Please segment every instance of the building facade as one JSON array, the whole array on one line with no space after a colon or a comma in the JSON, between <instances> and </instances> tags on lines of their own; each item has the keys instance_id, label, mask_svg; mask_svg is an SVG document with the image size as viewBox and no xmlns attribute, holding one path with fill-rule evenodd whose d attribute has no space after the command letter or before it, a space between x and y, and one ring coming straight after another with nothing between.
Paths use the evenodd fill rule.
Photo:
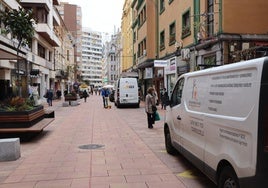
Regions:
<instances>
[{"instance_id":1,"label":"building facade","mask_svg":"<svg viewBox=\"0 0 268 188\"><path fill-rule=\"evenodd\" d=\"M159 20L158 13L159 15L158 8L158 0L133 0L131 7L132 7L132 15L133 21L132 19L133 39L133 52L134 64L137 68L139 72L139 83L142 95L141 98L142 99L145 97L148 87L153 86L155 87L159 97L160 88L162 88L163 82L163 74L161 74L162 70L158 68L154 67L154 60L159 59L158 40L158 18Z\"/></svg>"},{"instance_id":2,"label":"building facade","mask_svg":"<svg viewBox=\"0 0 268 188\"><path fill-rule=\"evenodd\" d=\"M82 63L80 67L81 73L81 80L91 86L92 88L97 87L97 88L102 86L102 60L103 56L102 51L102 33L100 32L94 31L88 28L83 28L82 31Z\"/></svg>"},{"instance_id":3,"label":"building facade","mask_svg":"<svg viewBox=\"0 0 268 188\"><path fill-rule=\"evenodd\" d=\"M0 59L0 65L1 69L0 74L1 79L0 84L4 89L0 91L1 100L2 99L16 95L19 95L23 97L28 97L30 91L33 87L37 91L40 98L43 96L48 88L54 88L55 84L54 55L54 48L61 46L61 41L59 37L58 28L60 25L60 18L55 6L59 5L59 1L43 1L37 0L33 1L21 0L20 4L14 0L0 0L1 10L8 9L18 9L19 6L25 9L32 9L36 20L35 32L31 42L31 45L27 47L21 47L19 51L18 58L14 52L14 45L16 42L10 36L3 33L0 35L2 43L1 44L0 51L4 54Z\"/></svg>"},{"instance_id":4,"label":"building facade","mask_svg":"<svg viewBox=\"0 0 268 188\"><path fill-rule=\"evenodd\" d=\"M121 32L118 31L112 35L111 36L111 40L106 42L104 45L104 49L103 51L104 55L103 64L103 84L105 85L109 84L114 85L116 81L120 76L120 75L122 72L122 50L121 43L122 45L121 38Z\"/></svg>"},{"instance_id":5,"label":"building facade","mask_svg":"<svg viewBox=\"0 0 268 188\"><path fill-rule=\"evenodd\" d=\"M122 40L122 46L124 46L124 48L122 48L122 72L127 72L132 71L134 61L133 60L133 40L132 21L132 11L131 6L132 0L126 0L124 3L123 10L121 26Z\"/></svg>"},{"instance_id":6,"label":"building facade","mask_svg":"<svg viewBox=\"0 0 268 188\"><path fill-rule=\"evenodd\" d=\"M81 68L80 70L82 63L82 11L81 7L76 5L67 3L65 2L61 2L59 7L58 8L60 14L68 30L71 34L70 36L71 38L74 49L74 54L72 58L74 59L74 66L72 67L74 74L74 81L70 81L72 82L70 83L73 87L73 89L77 91L78 89L79 83L81 80Z\"/></svg>"},{"instance_id":7,"label":"building facade","mask_svg":"<svg viewBox=\"0 0 268 188\"><path fill-rule=\"evenodd\" d=\"M268 1L264 0L258 0L255 2L240 0L234 2L230 0L220 0L216 1L212 0L198 1L170 0L133 0L131 5L132 11L133 51L134 64L133 68L137 68L139 72L139 78L143 95L148 87L154 85L158 93L165 87L170 94L178 76L186 72L222 65L259 57L267 55L267 36L268 24L262 21L266 18L265 10L268 6ZM154 61L162 61L163 67L157 65ZM123 15L127 12L123 12L122 19L128 19ZM126 30L121 31L126 33ZM122 33L123 36L127 34Z\"/></svg>"}]
</instances>

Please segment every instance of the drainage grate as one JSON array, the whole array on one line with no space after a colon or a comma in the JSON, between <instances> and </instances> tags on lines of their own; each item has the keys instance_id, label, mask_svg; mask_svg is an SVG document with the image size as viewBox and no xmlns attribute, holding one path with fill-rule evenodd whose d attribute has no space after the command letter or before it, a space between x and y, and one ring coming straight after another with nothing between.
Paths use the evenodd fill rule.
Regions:
<instances>
[{"instance_id":1,"label":"drainage grate","mask_svg":"<svg viewBox=\"0 0 268 188\"><path fill-rule=\"evenodd\" d=\"M88 150L101 148L105 146L104 145L96 144L89 144L85 145L82 145L78 147L81 149L88 149Z\"/></svg>"}]
</instances>

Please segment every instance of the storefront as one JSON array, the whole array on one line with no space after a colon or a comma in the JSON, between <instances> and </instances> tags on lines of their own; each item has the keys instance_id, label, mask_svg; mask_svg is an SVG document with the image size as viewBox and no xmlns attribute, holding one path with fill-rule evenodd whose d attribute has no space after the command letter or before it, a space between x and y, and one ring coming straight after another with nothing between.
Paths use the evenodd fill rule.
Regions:
<instances>
[{"instance_id":1,"label":"storefront","mask_svg":"<svg viewBox=\"0 0 268 188\"><path fill-rule=\"evenodd\" d=\"M170 97L172 91L174 87L174 85L176 82L177 77L176 76L176 57L174 57L168 60L167 61L167 66L165 68L165 80L164 78L165 85L164 83L166 90L167 88L167 91Z\"/></svg>"}]
</instances>

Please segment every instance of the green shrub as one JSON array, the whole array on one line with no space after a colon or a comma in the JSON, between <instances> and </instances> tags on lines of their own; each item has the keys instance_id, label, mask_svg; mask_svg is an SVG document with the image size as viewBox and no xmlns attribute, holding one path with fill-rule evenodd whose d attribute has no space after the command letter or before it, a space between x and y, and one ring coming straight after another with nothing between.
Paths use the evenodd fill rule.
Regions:
<instances>
[{"instance_id":1,"label":"green shrub","mask_svg":"<svg viewBox=\"0 0 268 188\"><path fill-rule=\"evenodd\" d=\"M27 99L20 97L12 97L14 98L9 98L1 102L0 103L0 111L6 111L10 112L19 111L27 111L31 110L35 108L34 102L35 101L31 99Z\"/></svg>"}]
</instances>

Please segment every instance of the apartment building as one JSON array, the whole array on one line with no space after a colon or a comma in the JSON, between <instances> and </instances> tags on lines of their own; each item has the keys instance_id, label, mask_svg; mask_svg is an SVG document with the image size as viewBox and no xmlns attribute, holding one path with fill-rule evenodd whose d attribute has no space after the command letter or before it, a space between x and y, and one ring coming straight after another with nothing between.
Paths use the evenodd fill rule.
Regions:
<instances>
[{"instance_id":1,"label":"apartment building","mask_svg":"<svg viewBox=\"0 0 268 188\"><path fill-rule=\"evenodd\" d=\"M111 35L111 40L106 42L104 45L104 49L103 54L104 52L103 71L103 84L109 84L114 85L116 81L120 76L120 75L122 72L122 51L121 32L118 31Z\"/></svg>"},{"instance_id":2,"label":"apartment building","mask_svg":"<svg viewBox=\"0 0 268 188\"><path fill-rule=\"evenodd\" d=\"M61 17L61 25L62 26L58 27L59 32L59 36L62 42L62 45L54 48L54 60L55 80L55 91L59 90L62 94L66 89L69 93L70 92L72 88L72 84L70 83L74 83L75 79L74 80L75 76L74 67L75 67L74 60L74 54L73 39L72 35L68 30Z\"/></svg>"},{"instance_id":3,"label":"apartment building","mask_svg":"<svg viewBox=\"0 0 268 188\"><path fill-rule=\"evenodd\" d=\"M136 63L137 62L133 61L133 40L132 21L132 10L131 8L132 0L127 0L124 2L123 9L122 20L121 24L122 42L122 46L124 46L124 48L122 48L122 72L129 72L133 70L134 62Z\"/></svg>"},{"instance_id":4,"label":"apartment building","mask_svg":"<svg viewBox=\"0 0 268 188\"><path fill-rule=\"evenodd\" d=\"M160 86L161 88L163 84L163 74L158 73L163 70L154 67L154 60L159 58L158 41L158 13L159 15L158 8L158 0L133 0L131 7L132 7L132 14L133 22L132 20L133 38L133 53L134 63L139 71L139 85L141 85L141 92L143 97L145 96L147 88L154 85L159 96Z\"/></svg>"},{"instance_id":5,"label":"apartment building","mask_svg":"<svg viewBox=\"0 0 268 188\"><path fill-rule=\"evenodd\" d=\"M80 67L81 73L81 80L89 85L93 88L97 87L97 88L102 86L102 60L103 56L102 51L103 53L102 44L102 33L100 32L94 31L88 28L83 28L82 31L82 63Z\"/></svg>"},{"instance_id":6,"label":"apartment building","mask_svg":"<svg viewBox=\"0 0 268 188\"><path fill-rule=\"evenodd\" d=\"M266 10L268 6L268 1L264 0L251 1L237 0L239 1L223 0L188 1L180 0L133 0L131 7L133 20L132 24L133 34L133 54L139 73L139 78L144 92L149 85L155 85L158 93L165 86L170 94L172 90L175 82L178 76L186 72L193 71L206 68L259 57L267 55L268 39L268 24L264 21L266 17ZM155 60L161 61L166 66L160 67L155 64Z\"/></svg>"},{"instance_id":7,"label":"apartment building","mask_svg":"<svg viewBox=\"0 0 268 188\"><path fill-rule=\"evenodd\" d=\"M10 35L1 34L1 49L6 57L1 55L0 65L1 69L0 73L1 81L1 88L3 87L0 92L1 99L18 94L24 97L28 97L29 89L31 86L37 88L39 94L42 98L47 89L54 86L55 72L53 68L54 63L53 59L54 55L54 47L60 46L61 44L56 28L60 26L60 18L55 8L55 6L59 4L59 0L49 1L50 0L45 1L37 0L33 1L25 0L21 0L20 4L14 0L1 0L1 9L16 9L20 6L26 9L32 9L36 20L35 33L33 39L32 37L31 45L26 48L20 47L19 58L18 62L14 52L14 45L15 41L11 39ZM18 87L20 91L17 94ZM20 77L17 77L18 73Z\"/></svg>"},{"instance_id":8,"label":"apartment building","mask_svg":"<svg viewBox=\"0 0 268 188\"><path fill-rule=\"evenodd\" d=\"M74 81L70 81L72 82L70 83L73 87L73 89L77 90L78 88L79 83L81 80L81 68L80 70L82 63L82 12L81 7L73 4L70 4L66 2L61 2L59 7L58 8L60 14L68 30L71 34L71 39L73 44L74 50L74 55L73 57L74 61L74 65L72 68L74 72Z\"/></svg>"}]
</instances>

